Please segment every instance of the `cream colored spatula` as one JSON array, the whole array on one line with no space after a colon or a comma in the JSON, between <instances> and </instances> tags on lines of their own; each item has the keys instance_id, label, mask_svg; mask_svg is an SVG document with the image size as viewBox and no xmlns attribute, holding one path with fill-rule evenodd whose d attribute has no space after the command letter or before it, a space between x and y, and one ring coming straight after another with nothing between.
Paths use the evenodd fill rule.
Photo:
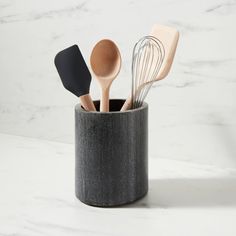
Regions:
<instances>
[{"instance_id":1,"label":"cream colored spatula","mask_svg":"<svg viewBox=\"0 0 236 236\"><path fill-rule=\"evenodd\" d=\"M161 25L154 25L151 31L150 35L155 37L157 38L163 43L165 51L165 55L164 60L162 66L158 75L158 79L156 80L160 80L166 77L168 74L172 65L176 50L179 38L179 32L175 29L174 28Z\"/></svg>"},{"instance_id":2,"label":"cream colored spatula","mask_svg":"<svg viewBox=\"0 0 236 236\"><path fill-rule=\"evenodd\" d=\"M156 78L153 80L146 81L145 84L140 85L140 88L137 89L140 90L147 85L154 82L165 78L168 74L170 70L175 54L178 42L179 36L179 32L175 29L174 28L162 25L154 25L151 31L150 36L153 36L159 40L163 44L165 53L163 61L158 74ZM121 109L121 111L124 111L132 108L132 97L129 97L124 104Z\"/></svg>"}]
</instances>

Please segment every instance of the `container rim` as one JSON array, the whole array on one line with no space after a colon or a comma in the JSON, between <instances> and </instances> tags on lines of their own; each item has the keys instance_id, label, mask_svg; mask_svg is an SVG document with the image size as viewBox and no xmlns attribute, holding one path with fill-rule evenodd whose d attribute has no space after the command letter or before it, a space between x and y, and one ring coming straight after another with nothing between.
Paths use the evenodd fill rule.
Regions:
<instances>
[{"instance_id":1,"label":"container rim","mask_svg":"<svg viewBox=\"0 0 236 236\"><path fill-rule=\"evenodd\" d=\"M80 103L76 104L75 106L75 110L78 111L83 112L81 113L96 114L101 114L105 115L114 114L119 114L132 113L137 112L141 110L147 109L148 107L148 103L144 102L143 101L143 105L141 107L134 109L132 109L124 111L111 111L107 112L93 111L87 111L83 109ZM125 99L110 99L110 101L116 101L118 100L126 102L125 101ZM98 102L101 100L95 100L92 102Z\"/></svg>"}]
</instances>

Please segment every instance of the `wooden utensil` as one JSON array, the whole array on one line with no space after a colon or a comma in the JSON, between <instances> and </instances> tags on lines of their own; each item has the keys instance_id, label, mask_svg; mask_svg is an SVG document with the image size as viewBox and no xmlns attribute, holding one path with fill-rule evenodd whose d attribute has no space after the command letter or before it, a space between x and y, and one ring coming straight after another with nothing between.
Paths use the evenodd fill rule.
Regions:
<instances>
[{"instance_id":1,"label":"wooden utensil","mask_svg":"<svg viewBox=\"0 0 236 236\"><path fill-rule=\"evenodd\" d=\"M141 86L145 86L156 81L163 79L167 76L170 70L175 54L178 42L179 37L179 33L176 29L169 27L161 25L154 25L151 31L150 35L155 37L156 38L162 43L164 47L165 55L163 60L162 65L156 78L153 80L147 82L143 85ZM126 101L122 107L120 111L124 111L130 109L132 105L132 96L130 96Z\"/></svg>"},{"instance_id":2,"label":"wooden utensil","mask_svg":"<svg viewBox=\"0 0 236 236\"><path fill-rule=\"evenodd\" d=\"M111 84L118 74L120 70L121 64L121 58L119 50L115 43L112 41L107 39L103 39L96 44L93 49L90 57L90 61L92 70L96 77L101 87L101 94L100 111L104 112L108 112L109 110L109 92Z\"/></svg>"},{"instance_id":3,"label":"wooden utensil","mask_svg":"<svg viewBox=\"0 0 236 236\"><path fill-rule=\"evenodd\" d=\"M74 45L61 51L57 54L54 60L55 65L59 74L64 87L75 95L79 97L81 104L85 110L90 111L96 111L94 104L89 94L89 91L91 79L91 75L89 71L82 55L77 45Z\"/></svg>"},{"instance_id":4,"label":"wooden utensil","mask_svg":"<svg viewBox=\"0 0 236 236\"><path fill-rule=\"evenodd\" d=\"M165 55L164 60L162 66L158 75L158 80L164 79L168 74L172 65L176 50L179 38L179 32L174 28L161 25L157 25L154 25L151 31L150 35L155 37L158 39L163 43L165 51Z\"/></svg>"}]
</instances>

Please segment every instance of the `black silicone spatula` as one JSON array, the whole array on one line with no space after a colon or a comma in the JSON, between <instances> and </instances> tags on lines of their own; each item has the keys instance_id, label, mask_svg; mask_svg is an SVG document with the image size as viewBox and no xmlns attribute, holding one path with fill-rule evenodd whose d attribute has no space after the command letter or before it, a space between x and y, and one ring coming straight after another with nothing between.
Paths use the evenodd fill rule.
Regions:
<instances>
[{"instance_id":1,"label":"black silicone spatula","mask_svg":"<svg viewBox=\"0 0 236 236\"><path fill-rule=\"evenodd\" d=\"M64 87L71 92L80 98L81 103L85 110L90 111L94 111L96 110L92 100L89 94L89 91L91 79L91 75L84 59L77 45L74 45L61 51L55 56L54 62Z\"/></svg>"}]
</instances>

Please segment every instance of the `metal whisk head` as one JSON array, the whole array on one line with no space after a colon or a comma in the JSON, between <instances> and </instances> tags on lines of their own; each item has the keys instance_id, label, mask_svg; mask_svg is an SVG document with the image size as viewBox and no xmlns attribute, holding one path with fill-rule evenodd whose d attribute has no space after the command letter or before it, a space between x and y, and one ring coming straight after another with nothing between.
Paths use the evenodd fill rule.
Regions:
<instances>
[{"instance_id":1,"label":"metal whisk head","mask_svg":"<svg viewBox=\"0 0 236 236\"><path fill-rule=\"evenodd\" d=\"M137 108L141 106L149 91L153 83L157 77L165 56L165 52L164 47L161 41L156 38L152 36L145 36L138 41L135 45L133 50L132 67L132 109Z\"/></svg>"}]
</instances>

